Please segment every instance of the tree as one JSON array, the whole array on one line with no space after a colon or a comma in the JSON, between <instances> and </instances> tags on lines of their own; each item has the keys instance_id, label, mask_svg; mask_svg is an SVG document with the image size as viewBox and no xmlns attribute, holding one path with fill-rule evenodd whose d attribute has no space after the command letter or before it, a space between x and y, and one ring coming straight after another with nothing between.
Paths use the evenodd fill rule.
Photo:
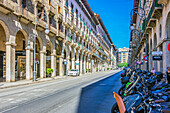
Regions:
<instances>
[{"instance_id":1,"label":"tree","mask_svg":"<svg viewBox=\"0 0 170 113\"><path fill-rule=\"evenodd\" d=\"M118 67L128 67L128 63L120 63L119 62Z\"/></svg>"}]
</instances>

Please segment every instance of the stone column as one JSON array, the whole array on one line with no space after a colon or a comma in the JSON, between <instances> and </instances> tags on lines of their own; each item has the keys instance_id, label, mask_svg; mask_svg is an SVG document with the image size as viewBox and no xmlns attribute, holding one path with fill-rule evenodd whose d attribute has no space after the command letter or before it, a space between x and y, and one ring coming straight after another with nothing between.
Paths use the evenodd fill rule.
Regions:
<instances>
[{"instance_id":1,"label":"stone column","mask_svg":"<svg viewBox=\"0 0 170 113\"><path fill-rule=\"evenodd\" d=\"M76 63L80 62L80 61L79 60L79 55L77 55ZM76 65L76 69L79 69L79 67L80 63L79 64L79 65ZM80 70L79 71L80 73Z\"/></svg>"},{"instance_id":2,"label":"stone column","mask_svg":"<svg viewBox=\"0 0 170 113\"><path fill-rule=\"evenodd\" d=\"M55 77L56 75L56 50L53 50L53 53L51 55L51 67L53 70L52 77Z\"/></svg>"},{"instance_id":3,"label":"stone column","mask_svg":"<svg viewBox=\"0 0 170 113\"><path fill-rule=\"evenodd\" d=\"M83 66L82 62L83 58L82 60L83 55L81 54L79 61L80 59L80 64L79 62L80 66L80 72L82 75L82 64Z\"/></svg>"},{"instance_id":4,"label":"stone column","mask_svg":"<svg viewBox=\"0 0 170 113\"><path fill-rule=\"evenodd\" d=\"M70 56L66 56L68 57L65 59L67 59L66 70L66 74L67 76L69 69L70 71Z\"/></svg>"},{"instance_id":5,"label":"stone column","mask_svg":"<svg viewBox=\"0 0 170 113\"><path fill-rule=\"evenodd\" d=\"M71 60L72 64L71 62L72 68L73 69L75 69L75 60L74 56Z\"/></svg>"},{"instance_id":6,"label":"stone column","mask_svg":"<svg viewBox=\"0 0 170 113\"><path fill-rule=\"evenodd\" d=\"M63 76L64 75L63 71L64 73L63 66L63 58L64 58L62 54L59 58L59 76Z\"/></svg>"},{"instance_id":7,"label":"stone column","mask_svg":"<svg viewBox=\"0 0 170 113\"><path fill-rule=\"evenodd\" d=\"M44 51L40 51L40 78L42 78L46 77L46 52Z\"/></svg>"},{"instance_id":8,"label":"stone column","mask_svg":"<svg viewBox=\"0 0 170 113\"><path fill-rule=\"evenodd\" d=\"M86 54L84 57L84 67L83 70L84 68L84 73L86 73Z\"/></svg>"},{"instance_id":9,"label":"stone column","mask_svg":"<svg viewBox=\"0 0 170 113\"><path fill-rule=\"evenodd\" d=\"M16 81L15 80L15 45L13 45L9 42L6 42L6 82Z\"/></svg>"},{"instance_id":10,"label":"stone column","mask_svg":"<svg viewBox=\"0 0 170 113\"><path fill-rule=\"evenodd\" d=\"M167 41L163 43L163 49L162 47L163 53L163 71L164 73L167 69L167 67L170 67L170 52L168 50L168 45L170 42L170 41Z\"/></svg>"},{"instance_id":11,"label":"stone column","mask_svg":"<svg viewBox=\"0 0 170 113\"><path fill-rule=\"evenodd\" d=\"M32 71L31 62L31 48L28 48L27 46L26 51L26 79L29 80L31 79L31 69Z\"/></svg>"}]
</instances>

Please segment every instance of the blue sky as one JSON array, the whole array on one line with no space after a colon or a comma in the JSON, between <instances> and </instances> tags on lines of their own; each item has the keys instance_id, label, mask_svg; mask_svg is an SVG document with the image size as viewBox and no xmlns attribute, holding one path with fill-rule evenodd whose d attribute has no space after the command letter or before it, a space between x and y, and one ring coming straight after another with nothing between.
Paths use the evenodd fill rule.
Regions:
<instances>
[{"instance_id":1,"label":"blue sky","mask_svg":"<svg viewBox=\"0 0 170 113\"><path fill-rule=\"evenodd\" d=\"M133 0L87 0L93 11L95 13L99 14L103 21L108 31L113 42L117 47L117 48L128 47L129 47L130 33L129 27L130 25L130 11L132 10L133 6Z\"/></svg>"}]
</instances>

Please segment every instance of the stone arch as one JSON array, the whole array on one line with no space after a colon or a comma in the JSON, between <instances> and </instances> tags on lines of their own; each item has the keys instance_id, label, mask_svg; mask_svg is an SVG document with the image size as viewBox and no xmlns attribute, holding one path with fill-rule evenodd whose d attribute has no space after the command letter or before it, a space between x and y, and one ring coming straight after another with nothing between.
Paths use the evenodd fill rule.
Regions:
<instances>
[{"instance_id":1,"label":"stone arch","mask_svg":"<svg viewBox=\"0 0 170 113\"><path fill-rule=\"evenodd\" d=\"M4 30L5 31L6 41L8 42L9 41L10 33L8 27L5 23L4 21L0 20L0 24Z\"/></svg>"},{"instance_id":2,"label":"stone arch","mask_svg":"<svg viewBox=\"0 0 170 113\"><path fill-rule=\"evenodd\" d=\"M18 30L16 35L15 42L15 44L17 40L17 36L19 33L23 33L22 34L25 39L26 44L27 46L28 40L28 35L26 31L22 29L21 29L19 30Z\"/></svg>"},{"instance_id":3,"label":"stone arch","mask_svg":"<svg viewBox=\"0 0 170 113\"><path fill-rule=\"evenodd\" d=\"M4 59L6 55L6 42L10 41L9 40L9 32L8 28L5 23L1 20L0 19L0 80L3 80L1 78L5 78L6 76L6 70L5 72L6 68L6 60Z\"/></svg>"},{"instance_id":4,"label":"stone arch","mask_svg":"<svg viewBox=\"0 0 170 113\"><path fill-rule=\"evenodd\" d=\"M170 12L169 12L167 17L166 24L166 35L167 39L170 39Z\"/></svg>"},{"instance_id":5,"label":"stone arch","mask_svg":"<svg viewBox=\"0 0 170 113\"><path fill-rule=\"evenodd\" d=\"M17 70L17 76L16 80L25 79L26 77L26 49L28 42L28 35L25 30L21 29L22 30L17 31L15 41L16 46L15 47L15 59L17 62L15 65L15 70Z\"/></svg>"},{"instance_id":6,"label":"stone arch","mask_svg":"<svg viewBox=\"0 0 170 113\"><path fill-rule=\"evenodd\" d=\"M42 40L38 35L36 38L40 45L40 50L42 50L43 44Z\"/></svg>"}]
</instances>

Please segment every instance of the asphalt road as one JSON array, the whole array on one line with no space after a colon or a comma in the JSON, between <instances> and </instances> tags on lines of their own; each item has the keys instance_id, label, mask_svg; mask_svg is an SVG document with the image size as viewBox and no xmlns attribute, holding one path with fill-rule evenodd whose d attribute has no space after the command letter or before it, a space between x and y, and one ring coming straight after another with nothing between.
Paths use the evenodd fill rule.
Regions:
<instances>
[{"instance_id":1,"label":"asphalt road","mask_svg":"<svg viewBox=\"0 0 170 113\"><path fill-rule=\"evenodd\" d=\"M119 71L107 71L109 72L105 72L95 73L90 75L86 75L77 77L70 77L66 79L54 80L46 82L16 87L4 89L0 89L0 113L110 113L110 110L115 100L113 96L113 91L117 92L121 85L120 80L120 73L117 72Z\"/></svg>"}]
</instances>

